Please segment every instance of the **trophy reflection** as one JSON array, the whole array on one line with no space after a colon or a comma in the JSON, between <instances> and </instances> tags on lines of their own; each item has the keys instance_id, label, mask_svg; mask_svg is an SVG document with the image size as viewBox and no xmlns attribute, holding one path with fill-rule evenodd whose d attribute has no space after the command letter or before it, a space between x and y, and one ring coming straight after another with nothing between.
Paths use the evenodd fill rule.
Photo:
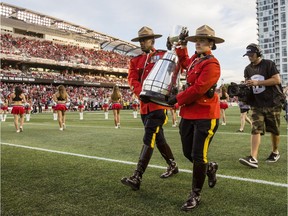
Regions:
<instances>
[{"instance_id":1,"label":"trophy reflection","mask_svg":"<svg viewBox=\"0 0 288 216\"><path fill-rule=\"evenodd\" d=\"M175 49L178 44L179 40L179 36L183 31L187 31L187 28L179 25L173 27L171 34L169 36L169 40L173 47L165 53L162 59L159 59L155 64L151 71L143 83L142 90L140 94L140 99L144 102L153 102L165 106L171 106L167 103L170 96L177 93L179 84L179 73L178 58L175 52Z\"/></svg>"}]
</instances>

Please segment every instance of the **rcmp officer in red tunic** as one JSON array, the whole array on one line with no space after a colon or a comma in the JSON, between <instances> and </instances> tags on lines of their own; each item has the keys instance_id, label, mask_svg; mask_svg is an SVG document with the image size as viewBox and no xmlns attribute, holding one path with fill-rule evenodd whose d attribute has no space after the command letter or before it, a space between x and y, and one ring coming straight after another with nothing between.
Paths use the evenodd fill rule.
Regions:
<instances>
[{"instance_id":1,"label":"rcmp officer in red tunic","mask_svg":"<svg viewBox=\"0 0 288 216\"><path fill-rule=\"evenodd\" d=\"M165 107L151 102L145 103L140 100L140 111L141 117L145 130L143 141L144 142L136 169L134 173L131 177L125 177L120 180L125 185L129 186L134 190L139 190L143 174L147 167L153 152L155 144L168 165L167 171L160 176L162 178L167 178L178 172L178 168L171 150L166 141L162 127L167 121L167 111ZM139 97L142 87L143 82L150 72L157 60L162 58L165 52L162 50L156 50L154 47L155 38L159 38L163 35L155 34L151 28L144 26L138 32L138 37L132 39L133 43L139 41L143 53L140 55L131 59L129 67L128 82L134 94Z\"/></svg>"},{"instance_id":2,"label":"rcmp officer in red tunic","mask_svg":"<svg viewBox=\"0 0 288 216\"><path fill-rule=\"evenodd\" d=\"M168 104L172 105L177 102L181 107L180 111L181 121L179 125L182 147L184 155L193 165L192 190L187 200L181 209L185 211L189 211L199 205L201 196L200 195L205 179L206 175L208 176L208 184L211 188L215 186L216 182L216 172L219 165L215 162L208 162L208 149L213 137L218 129L220 114L219 98L215 92L216 84L220 76L220 65L218 61L212 54L211 50L217 49L215 44L224 42L224 40L215 36L214 30L207 25L203 25L196 30L196 36L189 36L187 31L185 36L180 34L179 38L183 40L180 47L176 49L181 67L187 70L186 81L186 89L169 99ZM190 59L188 55L187 40L195 43L196 52Z\"/></svg>"}]
</instances>

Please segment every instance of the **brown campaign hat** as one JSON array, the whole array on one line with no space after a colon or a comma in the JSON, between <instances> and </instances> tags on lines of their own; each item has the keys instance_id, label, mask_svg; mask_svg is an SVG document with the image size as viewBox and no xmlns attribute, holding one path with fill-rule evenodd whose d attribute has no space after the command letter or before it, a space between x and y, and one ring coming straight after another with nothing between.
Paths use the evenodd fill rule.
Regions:
<instances>
[{"instance_id":1,"label":"brown campaign hat","mask_svg":"<svg viewBox=\"0 0 288 216\"><path fill-rule=\"evenodd\" d=\"M225 40L221 38L215 36L215 32L212 28L207 25L203 25L196 30L196 34L193 36L189 36L185 38L187 41L196 42L196 39L201 38L206 38L211 39L215 41L215 44L219 43L223 43Z\"/></svg>"},{"instance_id":2,"label":"brown campaign hat","mask_svg":"<svg viewBox=\"0 0 288 216\"><path fill-rule=\"evenodd\" d=\"M138 37L132 39L131 41L136 42L137 42L142 38L150 37L159 38L163 36L159 34L154 34L152 29L146 26L142 27L138 32Z\"/></svg>"}]
</instances>

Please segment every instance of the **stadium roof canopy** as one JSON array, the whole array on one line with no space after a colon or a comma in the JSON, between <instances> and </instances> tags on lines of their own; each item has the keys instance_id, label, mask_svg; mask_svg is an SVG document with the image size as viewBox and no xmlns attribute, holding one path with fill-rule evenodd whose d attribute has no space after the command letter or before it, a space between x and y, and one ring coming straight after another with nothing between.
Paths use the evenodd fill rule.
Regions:
<instances>
[{"instance_id":1,"label":"stadium roof canopy","mask_svg":"<svg viewBox=\"0 0 288 216\"><path fill-rule=\"evenodd\" d=\"M1 18L4 17L3 21L9 19L18 20L27 24L27 25L31 24L44 27L50 29L56 30L77 35L83 38L92 39L100 44L102 49L112 51L120 52L121 54L132 55L132 56L140 54L142 52L139 46L137 46L131 43L108 35L103 33L98 32L88 28L62 20L27 9L5 3L1 2L0 7L0 12Z\"/></svg>"}]
</instances>

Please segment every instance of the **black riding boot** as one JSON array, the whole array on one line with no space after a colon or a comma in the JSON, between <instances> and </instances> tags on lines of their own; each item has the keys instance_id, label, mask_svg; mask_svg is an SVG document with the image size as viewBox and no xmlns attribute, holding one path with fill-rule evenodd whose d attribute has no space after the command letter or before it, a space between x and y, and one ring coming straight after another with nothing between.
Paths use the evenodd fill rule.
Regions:
<instances>
[{"instance_id":1,"label":"black riding boot","mask_svg":"<svg viewBox=\"0 0 288 216\"><path fill-rule=\"evenodd\" d=\"M142 178L142 176L145 171L147 167L153 152L153 149L150 147L146 145L143 145L140 155L136 170L135 170L133 175L130 177L125 177L121 179L121 182L125 185L129 186L134 190L139 190Z\"/></svg>"},{"instance_id":2,"label":"black riding boot","mask_svg":"<svg viewBox=\"0 0 288 216\"><path fill-rule=\"evenodd\" d=\"M194 208L199 205L201 197L200 195L203 185L205 181L207 170L207 164L199 162L194 162L193 170L192 185L192 191L188 199L185 204L181 207L181 210L186 211L192 210Z\"/></svg>"},{"instance_id":3,"label":"black riding boot","mask_svg":"<svg viewBox=\"0 0 288 216\"><path fill-rule=\"evenodd\" d=\"M212 188L216 185L217 180L216 173L218 169L218 163L214 162L209 162L208 164L207 173L208 181L208 185L211 189Z\"/></svg>"},{"instance_id":4,"label":"black riding boot","mask_svg":"<svg viewBox=\"0 0 288 216\"><path fill-rule=\"evenodd\" d=\"M166 145L157 145L157 147L163 157L168 165L166 172L165 172L162 174L161 174L160 178L167 178L173 175L173 174L177 174L179 171L178 167L175 161L174 162L174 157L170 147L168 144L164 144Z\"/></svg>"}]
</instances>

